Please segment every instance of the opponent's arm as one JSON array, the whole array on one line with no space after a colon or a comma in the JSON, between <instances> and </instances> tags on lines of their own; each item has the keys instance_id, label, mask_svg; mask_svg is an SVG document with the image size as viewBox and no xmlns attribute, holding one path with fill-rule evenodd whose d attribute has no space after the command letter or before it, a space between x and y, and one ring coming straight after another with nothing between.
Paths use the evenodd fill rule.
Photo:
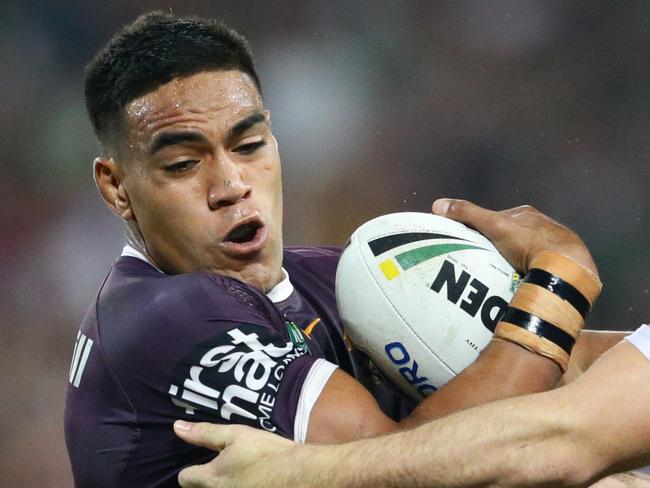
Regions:
<instances>
[{"instance_id":1,"label":"opponent's arm","mask_svg":"<svg viewBox=\"0 0 650 488\"><path fill-rule=\"evenodd\" d=\"M394 438L400 447L387 453L378 438L373 447L382 458L381 465L388 465L386 476L381 476L383 484L388 479L395 486L419 486L429 484L440 486L585 486L606 474L622 471L650 463L650 425L647 421L650 403L650 363L630 344L623 342L608 353L580 378L570 385L550 392L499 402L455 415ZM409 452L408 445L424 445L415 457ZM338 454L346 457L350 452Z\"/></svg>"},{"instance_id":2,"label":"opponent's arm","mask_svg":"<svg viewBox=\"0 0 650 488\"><path fill-rule=\"evenodd\" d=\"M299 446L274 436L237 426L194 425L188 430L176 429L179 436L190 442L222 451L221 455L209 464L185 469L180 476L182 486L218 487L263 485L268 488L290 486L370 487L375 486L432 486L443 487L510 486L585 486L607 474L650 464L650 425L648 421L650 398L650 362L631 344L623 342L605 354L586 374L567 386L548 392L501 401L461 412L406 432L335 446Z\"/></svg>"},{"instance_id":3,"label":"opponent's arm","mask_svg":"<svg viewBox=\"0 0 650 488\"><path fill-rule=\"evenodd\" d=\"M353 452L363 452L366 465L369 457L378 460L370 469L361 470L365 486L371 486L379 480L388 486L418 486L434 484L438 486L585 486L604 475L650 464L650 425L647 420L650 413L650 363L636 348L624 341L606 354L584 375L571 384L550 392L495 403L464 412L390 438L390 452L386 450L386 439L375 439L364 445L349 445L346 452L336 451L337 461L348 463ZM410 446L419 446L415 456ZM331 451L320 454L330 459ZM339 472L346 472L344 463Z\"/></svg>"},{"instance_id":4,"label":"opponent's arm","mask_svg":"<svg viewBox=\"0 0 650 488\"><path fill-rule=\"evenodd\" d=\"M398 423L392 420L383 413L370 393L351 376L339 369L334 372L322 392L311 413L307 438L308 443L337 443L375 436L414 427L462 409L500 399L550 389L556 385L561 373L559 367L550 360L506 341L492 341L474 363L439 390L422 401L410 416Z\"/></svg>"},{"instance_id":5,"label":"opponent's arm","mask_svg":"<svg viewBox=\"0 0 650 488\"><path fill-rule=\"evenodd\" d=\"M382 414L373 396L353 378L341 370L336 370L325 387L313 409L307 438L307 442L336 443L370 437L406 428L410 428L457 411L501 399L548 390L556 386L561 373L559 367L550 360L526 350L515 344L504 341L492 341L475 362L446 385L418 405L411 415L398 424ZM584 331L576 342L567 371L561 378L563 384L572 381L581 374L605 351L620 341L627 333L605 333Z\"/></svg>"},{"instance_id":6,"label":"opponent's arm","mask_svg":"<svg viewBox=\"0 0 650 488\"><path fill-rule=\"evenodd\" d=\"M625 337L631 332L607 331L583 330L578 338L572 351L567 371L563 375L560 381L559 385L566 384L574 380L588 369L601 355L621 341Z\"/></svg>"},{"instance_id":7,"label":"opponent's arm","mask_svg":"<svg viewBox=\"0 0 650 488\"><path fill-rule=\"evenodd\" d=\"M621 341L629 332L606 332L585 330L580 334L572 351L567 371L561 377L558 384L560 371L556 364L548 359L525 350L519 346L505 341L494 341L487 347L473 364L433 395L430 403L420 404L409 418L400 423L399 427L415 426L427 420L432 420L459 410L509 397L544 391L571 382L588 369L602 354Z\"/></svg>"}]
</instances>

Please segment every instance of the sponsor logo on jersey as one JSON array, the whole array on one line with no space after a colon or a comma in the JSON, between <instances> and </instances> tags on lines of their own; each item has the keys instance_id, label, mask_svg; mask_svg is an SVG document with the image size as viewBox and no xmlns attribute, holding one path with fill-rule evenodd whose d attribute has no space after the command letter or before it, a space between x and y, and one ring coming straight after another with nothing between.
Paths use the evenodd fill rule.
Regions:
<instances>
[{"instance_id":1,"label":"sponsor logo on jersey","mask_svg":"<svg viewBox=\"0 0 650 488\"><path fill-rule=\"evenodd\" d=\"M200 345L176 367L174 375L175 380L168 389L173 403L184 408L187 414L194 414L196 410L218 416L222 420L232 423L241 423L274 432L278 429L270 419L275 406L277 393L286 368L291 362L307 353L305 349L298 348L291 342L286 342L271 331L258 326L242 325Z\"/></svg>"}]
</instances>

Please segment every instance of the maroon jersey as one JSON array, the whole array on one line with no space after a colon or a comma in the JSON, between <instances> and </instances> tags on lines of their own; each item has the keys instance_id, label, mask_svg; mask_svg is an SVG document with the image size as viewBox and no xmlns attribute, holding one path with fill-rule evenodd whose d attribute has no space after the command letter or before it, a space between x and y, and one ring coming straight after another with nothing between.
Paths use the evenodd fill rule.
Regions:
<instances>
[{"instance_id":1,"label":"maroon jersey","mask_svg":"<svg viewBox=\"0 0 650 488\"><path fill-rule=\"evenodd\" d=\"M209 461L215 453L182 442L173 434L172 423L177 419L223 423L241 423L273 432L304 443L310 412L331 374L337 366L354 376L371 391L386 414L399 421L414 407L412 401L381 378L364 353L351 349L346 341L335 301L334 281L340 250L325 248L293 248L284 250L284 280L267 295L237 280L205 272L165 276L128 246L109 272L96 301L85 315L74 349L66 401L65 436L77 487L132 487L177 486L176 475L185 466Z\"/></svg>"}]
</instances>

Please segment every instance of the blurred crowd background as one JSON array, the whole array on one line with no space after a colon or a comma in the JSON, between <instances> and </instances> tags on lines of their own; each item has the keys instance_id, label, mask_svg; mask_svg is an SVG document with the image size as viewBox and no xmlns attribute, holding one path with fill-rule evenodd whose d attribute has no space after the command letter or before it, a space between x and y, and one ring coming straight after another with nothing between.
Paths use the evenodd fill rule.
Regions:
<instances>
[{"instance_id":1,"label":"blurred crowd background","mask_svg":"<svg viewBox=\"0 0 650 488\"><path fill-rule=\"evenodd\" d=\"M99 150L85 114L82 94L83 66L116 29L146 11L156 9L221 18L250 38L283 157L285 190L285 239L288 244L342 244L359 223L382 213L410 210L429 211L432 200L441 196L463 197L495 209L530 203L578 231L588 243L600 267L606 290L591 317L592 328L631 329L650 318L650 242L648 177L650 148L650 3L642 1L467 1L311 0L246 2L207 0L159 1L3 0L0 23L0 152L4 165L0 187L5 203L0 206L0 357L3 365L0 377L0 486L71 487L71 477L63 440L62 413L69 363L78 326L112 261L122 250L121 224L101 203L91 176L91 162Z\"/></svg>"}]
</instances>

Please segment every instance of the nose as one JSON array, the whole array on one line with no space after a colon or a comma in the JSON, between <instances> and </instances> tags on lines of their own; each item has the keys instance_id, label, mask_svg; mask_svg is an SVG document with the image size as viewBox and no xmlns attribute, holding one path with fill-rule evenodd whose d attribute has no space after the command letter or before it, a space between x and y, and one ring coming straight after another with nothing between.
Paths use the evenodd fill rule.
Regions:
<instances>
[{"instance_id":1,"label":"nose","mask_svg":"<svg viewBox=\"0 0 650 488\"><path fill-rule=\"evenodd\" d=\"M213 176L210 180L208 195L208 205L211 210L216 210L225 206L233 205L249 197L252 190L252 186L246 183L242 173L242 167L228 158L222 158L216 164L217 168L213 172Z\"/></svg>"}]
</instances>

